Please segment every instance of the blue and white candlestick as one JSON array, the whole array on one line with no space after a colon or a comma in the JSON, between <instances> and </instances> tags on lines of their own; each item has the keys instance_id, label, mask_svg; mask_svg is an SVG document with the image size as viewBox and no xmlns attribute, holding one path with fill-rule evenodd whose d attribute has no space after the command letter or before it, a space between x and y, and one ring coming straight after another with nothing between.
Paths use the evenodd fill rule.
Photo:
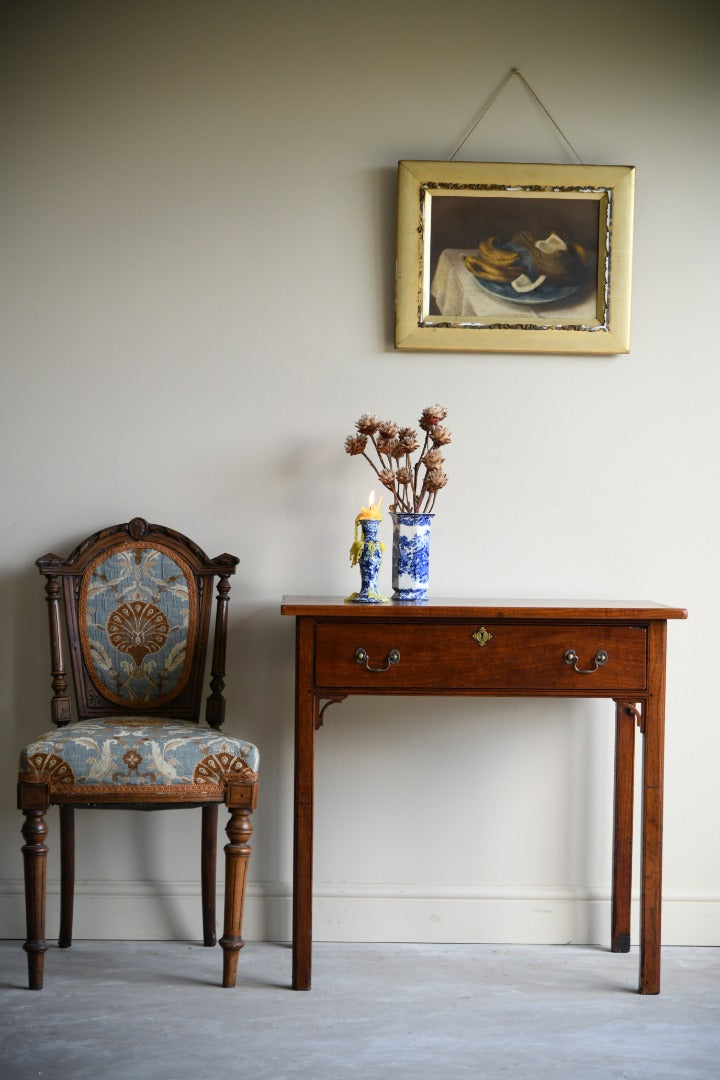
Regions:
<instances>
[{"instance_id":1,"label":"blue and white candlestick","mask_svg":"<svg viewBox=\"0 0 720 1080\"><path fill-rule=\"evenodd\" d=\"M373 604L387 602L386 598L380 595L378 589L378 577L384 544L378 540L379 518L359 517L356 521L356 533L355 540L350 550L351 565L359 565L361 577L361 589L347 598L348 602ZM362 534L360 539L357 534L358 524Z\"/></svg>"}]
</instances>

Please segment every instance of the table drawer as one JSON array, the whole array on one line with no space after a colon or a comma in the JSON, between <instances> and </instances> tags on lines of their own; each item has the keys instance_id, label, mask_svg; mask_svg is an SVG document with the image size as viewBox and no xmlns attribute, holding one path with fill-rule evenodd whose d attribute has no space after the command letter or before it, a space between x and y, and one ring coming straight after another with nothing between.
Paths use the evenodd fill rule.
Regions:
<instances>
[{"instance_id":1,"label":"table drawer","mask_svg":"<svg viewBox=\"0 0 720 1080\"><path fill-rule=\"evenodd\" d=\"M345 621L316 624L316 685L320 688L408 691L503 690L568 693L646 689L646 627L558 624L450 623L429 620L422 623Z\"/></svg>"}]
</instances>

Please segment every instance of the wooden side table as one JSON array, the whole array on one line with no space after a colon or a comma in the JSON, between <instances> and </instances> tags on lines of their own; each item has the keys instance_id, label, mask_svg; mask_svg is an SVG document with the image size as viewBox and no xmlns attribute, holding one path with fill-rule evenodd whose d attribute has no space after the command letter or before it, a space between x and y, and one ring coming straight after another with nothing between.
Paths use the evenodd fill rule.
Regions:
<instances>
[{"instance_id":1,"label":"wooden side table","mask_svg":"<svg viewBox=\"0 0 720 1080\"><path fill-rule=\"evenodd\" d=\"M640 961L639 993L658 994L660 985L661 904L664 729L667 620L687 618L687 611L654 603L645 604L568 601L431 600L421 604L354 605L337 598L284 597L281 611L296 619L295 818L293 937L293 988L306 991L311 986L314 738L328 706L353 695L529 696L607 698L615 701L616 731L611 938L612 951L629 952L633 822L634 751L636 722L643 735Z\"/></svg>"}]
</instances>

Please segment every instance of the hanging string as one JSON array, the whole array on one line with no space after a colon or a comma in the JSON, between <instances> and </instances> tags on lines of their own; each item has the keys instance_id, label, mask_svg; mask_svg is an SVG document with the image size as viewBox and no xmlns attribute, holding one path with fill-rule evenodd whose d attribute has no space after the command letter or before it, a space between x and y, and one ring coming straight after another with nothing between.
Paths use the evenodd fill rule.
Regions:
<instances>
[{"instance_id":1,"label":"hanging string","mask_svg":"<svg viewBox=\"0 0 720 1080\"><path fill-rule=\"evenodd\" d=\"M513 76L517 76L546 115L576 159L578 163L582 164L582 160L555 120L537 94L517 67L512 67L498 86L449 159L452 162L474 132L484 117Z\"/></svg>"}]
</instances>

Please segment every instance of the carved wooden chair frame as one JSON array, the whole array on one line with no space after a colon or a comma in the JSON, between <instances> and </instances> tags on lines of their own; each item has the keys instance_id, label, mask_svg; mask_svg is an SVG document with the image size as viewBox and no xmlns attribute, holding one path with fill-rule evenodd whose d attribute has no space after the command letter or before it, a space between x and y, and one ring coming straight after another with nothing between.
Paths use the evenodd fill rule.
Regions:
<instances>
[{"instance_id":1,"label":"carved wooden chair frame","mask_svg":"<svg viewBox=\"0 0 720 1080\"><path fill-rule=\"evenodd\" d=\"M148 810L201 807L201 890L204 945L216 945L215 891L218 805L223 802L230 814L227 826L224 929L220 942L223 952L223 987L235 986L239 950L244 944L241 934L244 897L252 827L250 816L257 803L257 774L247 767L201 793L168 785L166 790L144 795L142 786L119 785L117 791L93 792L92 785L63 792L45 780L38 782L21 774L18 785L18 805L25 817L23 828L27 924L27 951L30 989L42 989L45 951L46 836L49 831L44 817L50 805L59 805L61 869L59 948L68 948L72 942L75 861L74 810L82 807ZM103 553L142 542L152 548L154 544L177 556L190 571L197 599L197 626L187 680L177 694L151 709L153 716L199 722L213 600L212 582L218 578L210 687L205 709L206 725L218 732L224 720L226 702L224 697L229 580L239 560L227 553L210 560L196 544L181 533L138 517L125 524L109 527L85 539L65 561L51 552L36 561L46 581L52 668L51 721L60 729L73 720L63 641L63 621L69 644L78 721L150 712L109 700L98 688L85 663L79 641L78 602L81 584L90 567Z\"/></svg>"}]
</instances>

